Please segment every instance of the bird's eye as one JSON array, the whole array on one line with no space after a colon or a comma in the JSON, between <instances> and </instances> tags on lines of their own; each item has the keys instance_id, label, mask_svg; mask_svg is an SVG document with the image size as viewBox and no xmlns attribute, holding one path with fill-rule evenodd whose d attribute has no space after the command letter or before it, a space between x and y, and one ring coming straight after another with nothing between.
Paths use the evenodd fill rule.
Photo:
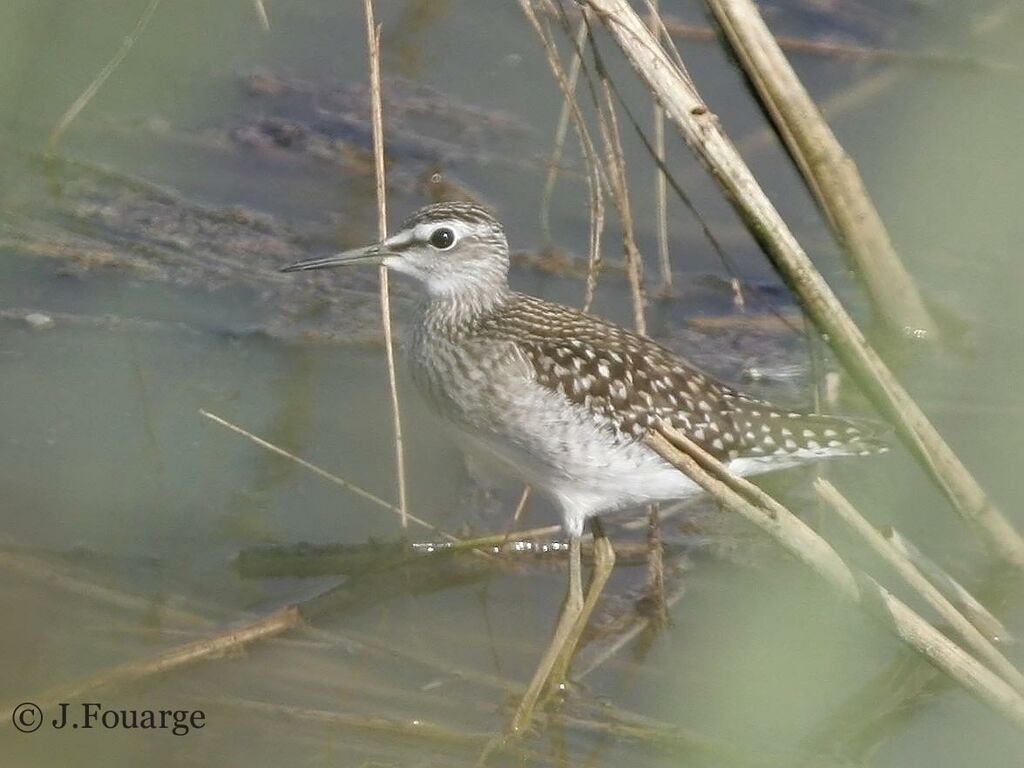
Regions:
<instances>
[{"instance_id":1,"label":"bird's eye","mask_svg":"<svg viewBox=\"0 0 1024 768\"><path fill-rule=\"evenodd\" d=\"M452 247L455 242L455 234L451 228L443 227L435 230L430 234L429 242L433 247L439 250L445 250Z\"/></svg>"}]
</instances>

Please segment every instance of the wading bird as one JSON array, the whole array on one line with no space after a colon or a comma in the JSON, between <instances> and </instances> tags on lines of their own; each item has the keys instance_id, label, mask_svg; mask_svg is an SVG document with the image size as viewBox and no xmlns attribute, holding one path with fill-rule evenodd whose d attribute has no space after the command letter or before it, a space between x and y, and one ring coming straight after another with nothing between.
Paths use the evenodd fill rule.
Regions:
<instances>
[{"instance_id":1,"label":"wading bird","mask_svg":"<svg viewBox=\"0 0 1024 768\"><path fill-rule=\"evenodd\" d=\"M794 411L748 396L718 381L656 342L577 310L512 291L508 285L509 249L502 225L483 207L465 203L439 203L419 209L394 235L367 247L289 265L284 271L300 271L359 264L379 264L419 281L424 293L414 313L406 354L414 381L430 405L452 428L463 448L547 495L557 506L570 541L568 594L553 637L514 715L509 731L520 734L529 724L539 696L565 679L574 650L613 566L615 555L597 517L609 511L698 495L702 489L642 441L645 435L663 425L683 433L739 476L750 476L827 457L876 453L885 447L873 422ZM588 521L594 537L594 566L587 594L583 594L579 540Z\"/></svg>"}]
</instances>

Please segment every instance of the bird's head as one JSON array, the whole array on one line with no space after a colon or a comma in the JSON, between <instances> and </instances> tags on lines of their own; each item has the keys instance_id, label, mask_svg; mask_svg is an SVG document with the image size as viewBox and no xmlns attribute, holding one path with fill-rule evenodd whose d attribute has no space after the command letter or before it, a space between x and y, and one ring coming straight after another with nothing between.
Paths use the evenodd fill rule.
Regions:
<instances>
[{"instance_id":1,"label":"bird's head","mask_svg":"<svg viewBox=\"0 0 1024 768\"><path fill-rule=\"evenodd\" d=\"M508 244L501 224L485 209L475 204L448 202L429 205L420 209L404 222L399 230L381 242L329 256L301 261L282 268L286 272L301 271L359 264L380 264L418 280L432 297L465 297L483 298L488 292L498 295L506 290L509 261Z\"/></svg>"}]
</instances>

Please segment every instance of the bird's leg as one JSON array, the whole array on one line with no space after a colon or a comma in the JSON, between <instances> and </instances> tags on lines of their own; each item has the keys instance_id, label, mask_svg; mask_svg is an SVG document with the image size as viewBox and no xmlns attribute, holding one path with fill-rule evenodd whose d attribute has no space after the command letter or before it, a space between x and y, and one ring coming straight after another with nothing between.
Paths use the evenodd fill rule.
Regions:
<instances>
[{"instance_id":1,"label":"bird's leg","mask_svg":"<svg viewBox=\"0 0 1024 768\"><path fill-rule=\"evenodd\" d=\"M552 672L565 647L569 643L578 618L585 605L583 597L581 573L580 536L571 536L569 544L569 588L553 637L538 666L519 704L509 727L510 735L521 735L529 726L537 701L550 682L558 679L552 677Z\"/></svg>"},{"instance_id":2,"label":"bird's leg","mask_svg":"<svg viewBox=\"0 0 1024 768\"><path fill-rule=\"evenodd\" d=\"M579 641L586 627L614 566L615 560L614 550L598 519L594 517L589 520L593 536L593 566L586 596L567 641L563 646L551 674L551 680L554 685L561 685L568 677L568 672Z\"/></svg>"}]
</instances>

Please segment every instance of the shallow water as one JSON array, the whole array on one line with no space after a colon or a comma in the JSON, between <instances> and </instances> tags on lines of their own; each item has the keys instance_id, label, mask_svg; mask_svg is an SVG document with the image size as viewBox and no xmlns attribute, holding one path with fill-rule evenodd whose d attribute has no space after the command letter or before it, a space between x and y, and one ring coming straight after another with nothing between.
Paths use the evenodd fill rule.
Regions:
<instances>
[{"instance_id":1,"label":"shallow water","mask_svg":"<svg viewBox=\"0 0 1024 768\"><path fill-rule=\"evenodd\" d=\"M269 119L306 117L318 99L278 100L254 94L247 79L255 71L324 88L365 81L362 7L314 1L268 6L272 29L262 33L250 4L167 3L61 143L61 155L82 165L46 166L37 160L51 126L130 31L144 4L9 2L0 12L0 311L0 538L10 554L0 556L0 708L35 699L125 661L142 659L307 597L343 579L240 580L230 563L239 550L262 544L395 542L402 534L394 515L201 417L200 408L218 414L388 500L396 498L385 369L377 338L374 274L327 275L299 285L271 270L297 256L373 237L372 186L351 154L328 162L290 147L241 144L237 132ZM955 345L892 352L896 371L1000 507L1023 530L1017 466L1024 426L1024 338L1020 328L1022 155L1017 151L1024 14L992 4L858 4L821 12L784 2L770 16L776 31L913 51L941 49L1016 66L1016 71L795 56L794 62L822 104L895 70L892 81L869 99L830 112L831 123L857 163L912 274L962 332ZM816 755L866 756L872 765L1005 766L1024 758L1018 733L965 693L941 687L903 718L860 733L888 699L843 708L903 655L898 643L742 528L700 509L665 523L668 540L686 550L685 596L672 608L671 627L641 652L631 645L587 676L546 734L525 744L524 764L790 765ZM203 708L208 725L185 736L137 731L19 733L0 723L5 765L192 764L471 765L485 736L503 727L509 695L528 678L553 625L564 587L561 570L531 562L438 585L415 575L354 582L355 601L320 615L309 628L253 645L246 652L88 696L109 707ZM498 207L516 250L544 245L538 221L543 171L560 103L538 47L514 4L381 2L385 76L408 79L398 103L440 110L396 140L391 224L427 198L417 179L437 170ZM673 201L670 227L678 298L649 306L653 332L733 380L747 367L807 366L803 342L778 332L694 334L700 320L732 318L723 267L689 214ZM860 319L868 317L863 297L735 71L715 45L680 41L692 75L817 263ZM971 586L983 585L988 565L981 548L905 450L827 468L828 475L876 524L892 523ZM447 531L502 532L518 494L475 495L456 449L444 439L400 374L411 510ZM743 278L758 287L749 313L793 310L765 260L679 143L670 140L672 168L724 244ZM560 185L552 210L553 239L571 254L586 250L586 196L572 174ZM809 497L806 472L765 481L859 561L877 567ZM656 280L650 175L638 140L627 135L641 245ZM579 304L582 280L520 266L513 279L522 290ZM631 317L625 280L612 268L603 278L596 311L624 322ZM1004 579L988 584L1010 629L1024 635L1019 591ZM626 605L644 570L623 567L612 578L609 610ZM648 102L625 66L612 65L633 109L646 121ZM601 731L627 715L673 740ZM765 390L795 403L808 398L804 375ZM494 130L460 135L444 119L481 123L497 115ZM552 523L551 509L537 499L523 525ZM52 317L53 327L34 328L22 318L33 311ZM687 2L674 13L701 24L701 7ZM438 140L453 137L468 157L450 157ZM130 179L178 191L170 202ZM242 206L227 224L204 211ZM616 541L636 544L642 534L616 528ZM605 253L617 259L617 232L609 227ZM399 321L411 291L397 285ZM114 266L95 266L100 244Z\"/></svg>"}]
</instances>

